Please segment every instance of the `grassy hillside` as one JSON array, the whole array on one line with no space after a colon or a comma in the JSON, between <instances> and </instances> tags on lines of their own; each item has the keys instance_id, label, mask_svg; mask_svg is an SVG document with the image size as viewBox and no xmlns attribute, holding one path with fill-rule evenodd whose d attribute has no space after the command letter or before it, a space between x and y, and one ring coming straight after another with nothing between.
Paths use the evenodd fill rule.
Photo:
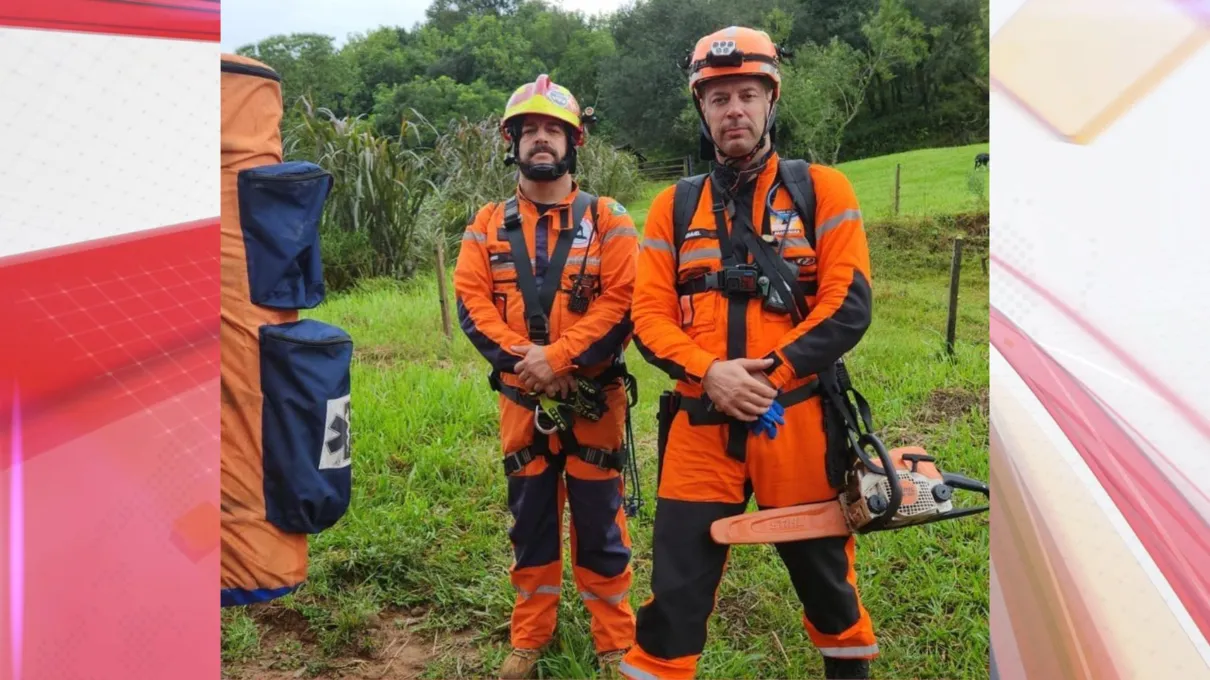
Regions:
<instances>
[{"instance_id":1,"label":"grassy hillside","mask_svg":"<svg viewBox=\"0 0 1210 680\"><path fill-rule=\"evenodd\" d=\"M989 145L985 143L959 147L928 149L859 160L838 165L852 181L867 220L893 217L894 180L897 163L900 167L900 215L931 215L987 211L986 189L980 194L976 191L980 185L986 187L988 171L973 169L976 154L988 151Z\"/></svg>"},{"instance_id":2,"label":"grassy hillside","mask_svg":"<svg viewBox=\"0 0 1210 680\"><path fill-rule=\"evenodd\" d=\"M837 166L852 182L867 220L885 220L895 217L893 209L896 165L900 166L900 216L927 216L974 212L986 212L988 208L987 193L988 170L973 168L976 154L988 151L990 145L983 143L958 147L926 149L842 163ZM671 182L649 185L644 200L634 205L631 210L636 223L641 227L650 199Z\"/></svg>"},{"instance_id":3,"label":"grassy hillside","mask_svg":"<svg viewBox=\"0 0 1210 680\"><path fill-rule=\"evenodd\" d=\"M350 512L336 527L312 539L310 580L297 594L265 606L224 612L224 675L231 678L342 677L489 677L507 651L507 626L512 594L506 573L511 560L504 478L499 469L495 397L486 384L487 365L456 328L452 343L441 333L436 280L430 274L405 283L377 282L326 303L310 315L346 328L357 342L353 374L355 494ZM987 479L987 278L976 253L969 253L963 265L955 357L944 356L950 238L959 230L985 236L986 220L956 221L941 214L969 210L966 170L980 146L917 152L845 165L868 216L874 271L874 322L849 361L855 383L872 404L880 433L889 446L921 444L937 455L945 469ZM987 514L980 517L858 539L858 584L876 625L884 655L874 665L875 677L970 678L987 676ZM737 546L723 581L699 678L821 677L822 665L801 627L801 613L786 573L769 546ZM631 350L626 358L639 381L640 403L634 415L645 508L631 524L636 577L630 600L636 608L648 595L655 466L655 402L671 382ZM595 671L587 618L566 567L557 643L541 663L543 677L591 677ZM915 217L891 223L876 220L880 192L893 185L895 162L904 165L901 207ZM640 228L654 187L643 202L629 206Z\"/></svg>"}]
</instances>

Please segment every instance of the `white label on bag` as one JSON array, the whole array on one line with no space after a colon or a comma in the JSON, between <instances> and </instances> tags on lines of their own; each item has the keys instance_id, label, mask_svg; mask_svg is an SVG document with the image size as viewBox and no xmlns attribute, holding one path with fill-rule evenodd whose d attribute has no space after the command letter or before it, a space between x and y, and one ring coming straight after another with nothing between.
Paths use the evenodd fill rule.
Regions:
<instances>
[{"instance_id":1,"label":"white label on bag","mask_svg":"<svg viewBox=\"0 0 1210 680\"><path fill-rule=\"evenodd\" d=\"M318 469L339 469L351 465L350 436L351 404L351 394L327 401L326 425Z\"/></svg>"}]
</instances>

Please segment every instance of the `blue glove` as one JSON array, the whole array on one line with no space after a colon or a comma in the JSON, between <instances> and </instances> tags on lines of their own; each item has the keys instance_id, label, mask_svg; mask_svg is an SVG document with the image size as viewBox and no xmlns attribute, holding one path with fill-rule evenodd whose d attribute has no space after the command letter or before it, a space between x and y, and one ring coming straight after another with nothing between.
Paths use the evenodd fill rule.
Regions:
<instances>
[{"instance_id":1,"label":"blue glove","mask_svg":"<svg viewBox=\"0 0 1210 680\"><path fill-rule=\"evenodd\" d=\"M784 408L780 403L775 400L772 404L770 410L765 414L766 424L766 429L769 435L770 439L775 439L777 435L777 426L785 424L784 415Z\"/></svg>"},{"instance_id":2,"label":"blue glove","mask_svg":"<svg viewBox=\"0 0 1210 680\"><path fill-rule=\"evenodd\" d=\"M749 424L750 431L758 436L763 433L768 435L771 440L776 439L777 433L777 425L785 425L784 414L784 408L775 399L768 411L757 420Z\"/></svg>"}]
</instances>

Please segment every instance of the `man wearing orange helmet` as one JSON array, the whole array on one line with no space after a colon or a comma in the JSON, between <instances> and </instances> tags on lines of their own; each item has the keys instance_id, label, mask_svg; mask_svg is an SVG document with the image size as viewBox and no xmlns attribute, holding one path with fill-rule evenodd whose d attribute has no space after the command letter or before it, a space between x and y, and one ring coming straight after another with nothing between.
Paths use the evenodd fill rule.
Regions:
<instances>
[{"instance_id":1,"label":"man wearing orange helmet","mask_svg":"<svg viewBox=\"0 0 1210 680\"><path fill-rule=\"evenodd\" d=\"M700 120L703 157L715 162L712 173L682 180L655 197L646 222L632 310L637 344L645 357L677 381L675 391L662 395L659 413L660 478L653 541L652 596L638 611L636 645L625 655L620 671L633 679L692 678L707 637L707 623L728 556L727 547L711 541L711 522L743 512L752 493L762 509L836 499L842 473L835 452L843 449L844 430L828 435L839 424L821 403L819 385L843 383L840 358L863 337L871 318L870 262L857 199L848 180L836 169L780 158L773 148L782 51L761 31L733 26L701 38L686 66ZM827 678L865 678L878 649L872 623L857 593L853 538L848 536L775 544L803 607L805 631L823 656Z\"/></svg>"},{"instance_id":2,"label":"man wearing orange helmet","mask_svg":"<svg viewBox=\"0 0 1210 680\"><path fill-rule=\"evenodd\" d=\"M509 573L516 593L511 624L512 651L499 671L502 678L530 677L542 649L553 637L562 579L561 537L564 502L570 505L573 574L579 593L592 618L592 635L602 670L615 669L623 651L633 645L634 617L628 599L632 575L621 471L629 452L624 443L631 383L621 359L632 330L629 314L638 248L638 234L625 209L612 198L591 196L575 183L576 151L585 135L580 108L571 93L544 75L516 90L508 102L500 128L512 151L505 163L518 165L520 176L515 194L502 203L485 204L465 231L454 278L461 328L492 367L491 384L497 390L509 506L514 522L510 535L515 561Z\"/></svg>"}]
</instances>

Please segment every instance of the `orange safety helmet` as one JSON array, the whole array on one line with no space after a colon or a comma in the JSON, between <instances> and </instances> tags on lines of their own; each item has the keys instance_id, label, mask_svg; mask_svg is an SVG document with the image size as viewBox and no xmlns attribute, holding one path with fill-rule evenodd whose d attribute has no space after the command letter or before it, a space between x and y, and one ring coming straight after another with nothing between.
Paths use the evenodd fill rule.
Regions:
<instances>
[{"instance_id":1,"label":"orange safety helmet","mask_svg":"<svg viewBox=\"0 0 1210 680\"><path fill-rule=\"evenodd\" d=\"M700 98L700 85L710 80L726 76L747 75L763 77L771 81L773 88L773 103L779 99L781 81L779 68L783 52L772 40L766 32L745 27L731 26L702 37L695 46L689 64L689 82L696 98Z\"/></svg>"},{"instance_id":2,"label":"orange safety helmet","mask_svg":"<svg viewBox=\"0 0 1210 680\"><path fill-rule=\"evenodd\" d=\"M772 87L772 99L764 133L753 149L741 159L731 159L745 162L755 156L765 142L766 137L771 138L775 135L776 106L780 97L780 66L782 58L789 54L775 43L765 31L745 27L731 26L705 36L698 40L691 54L687 55L683 65L689 71L689 81L701 123L700 140L700 157L705 160L715 160L715 150L721 151L710 135L701 106L701 86L707 81L730 76L755 76L767 79Z\"/></svg>"}]
</instances>

